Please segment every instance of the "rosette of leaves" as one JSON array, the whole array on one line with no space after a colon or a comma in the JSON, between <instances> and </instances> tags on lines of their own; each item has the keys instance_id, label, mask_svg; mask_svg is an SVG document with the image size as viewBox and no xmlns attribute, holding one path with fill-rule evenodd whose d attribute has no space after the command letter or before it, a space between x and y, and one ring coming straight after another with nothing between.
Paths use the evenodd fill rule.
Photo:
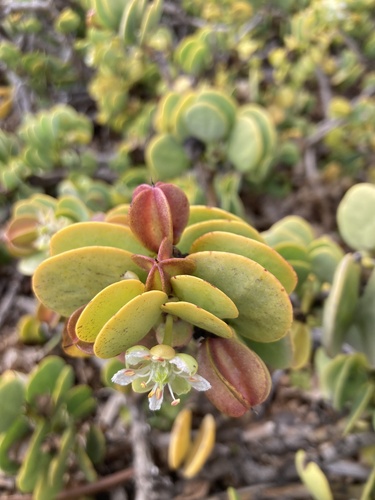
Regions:
<instances>
[{"instance_id":1,"label":"rosette of leaves","mask_svg":"<svg viewBox=\"0 0 375 500\"><path fill-rule=\"evenodd\" d=\"M291 264L295 270L298 276L298 284L297 293L303 293L303 286L308 278L316 280L320 285L326 283L332 283L335 270L337 266L343 257L344 253L340 246L329 235L324 235L317 238L311 225L304 218L297 216L287 216L274 224L269 230L265 231L262 235L267 243L271 246Z\"/></svg>"},{"instance_id":2,"label":"rosette of leaves","mask_svg":"<svg viewBox=\"0 0 375 500\"><path fill-rule=\"evenodd\" d=\"M150 108L145 100L141 98L133 91L136 87L144 89L143 93L153 96L155 92L155 83L159 78L157 67L143 48L147 44L157 28L162 12L163 0L156 0L152 2L140 2L136 0L106 1L93 1L90 13L90 25L85 38L77 43L79 50L84 52L88 64L97 70L89 85L89 92L96 102L98 109L98 122L112 127L116 131L123 132L125 127L134 126L149 129L150 123Z\"/></svg>"},{"instance_id":3,"label":"rosette of leaves","mask_svg":"<svg viewBox=\"0 0 375 500\"><path fill-rule=\"evenodd\" d=\"M174 90L162 96L155 114L154 125L157 133L151 140L146 149L146 162L153 176L161 180L169 180L181 175L198 163L209 171L214 171L219 168L234 169L249 181L258 183L264 180L268 173L274 156L276 140L275 128L267 112L261 106L250 104L238 108L236 101L228 94L214 88L206 87L195 92L189 91L181 94ZM225 197L226 182L216 184L219 199ZM235 206L240 201L232 196Z\"/></svg>"},{"instance_id":4,"label":"rosette of leaves","mask_svg":"<svg viewBox=\"0 0 375 500\"><path fill-rule=\"evenodd\" d=\"M97 165L93 156L86 147L92 138L92 123L85 115L76 112L71 106L59 104L48 110L44 110L34 114L26 115L16 134L12 136L3 134L1 139L3 152L2 159L4 166L2 173L2 182L6 190L13 190L17 188L31 175L42 175L58 168L66 169L67 171L79 168L89 174L93 172Z\"/></svg>"},{"instance_id":5,"label":"rosette of leaves","mask_svg":"<svg viewBox=\"0 0 375 500\"><path fill-rule=\"evenodd\" d=\"M374 389L373 372L375 364L375 345L373 337L373 331L375 304L375 271L372 257L374 246L372 234L374 219L371 211L375 190L374 185L363 183L351 187L340 202L337 213L337 222L341 236L348 245L357 250L357 253L347 253L342 259L337 267L329 293L324 305L322 321L323 331L323 345L325 353L321 352L318 364L323 387L338 409L349 407L350 411L346 428L346 432L352 429L357 421L368 413L374 420ZM343 353L344 344L349 349L349 353Z\"/></svg>"},{"instance_id":6,"label":"rosette of leaves","mask_svg":"<svg viewBox=\"0 0 375 500\"><path fill-rule=\"evenodd\" d=\"M323 319L324 345L329 355L334 356L340 352L344 343L349 343L355 350L364 354L372 367L375 363L375 346L373 339L372 330L375 300L375 279L374 264L372 258L375 246L373 235L374 216L370 208L374 205L375 195L375 187L371 184L363 183L351 187L341 201L337 213L337 221L340 234L346 243L354 249L358 250L356 254L349 253L344 256L336 270L330 292L325 304Z\"/></svg>"},{"instance_id":7,"label":"rosette of leaves","mask_svg":"<svg viewBox=\"0 0 375 500\"><path fill-rule=\"evenodd\" d=\"M0 467L4 472L15 476L18 491L25 493L33 493L33 498L40 500L55 498L64 486L66 474L71 467L80 469L87 481L93 481L96 477L95 464L100 462L104 455L105 441L102 432L95 424L84 422L95 411L96 403L91 390L87 385L74 385L74 376L73 369L57 356L48 356L26 378L12 371L5 372L0 379L0 393L2 401L2 409L0 417Z\"/></svg>"},{"instance_id":8,"label":"rosette of leaves","mask_svg":"<svg viewBox=\"0 0 375 500\"><path fill-rule=\"evenodd\" d=\"M18 259L18 270L25 275L32 275L35 269L49 254L49 243L51 236L63 227L75 222L89 220L90 212L80 200L72 196L63 196L57 199L43 194L34 194L29 199L17 201L13 206L11 218L4 229L4 237L9 253Z\"/></svg>"},{"instance_id":9,"label":"rosette of leaves","mask_svg":"<svg viewBox=\"0 0 375 500\"><path fill-rule=\"evenodd\" d=\"M93 221L74 224L61 230L52 237L50 247L51 257L39 266L33 277L33 287L37 296L45 306L69 318L68 331L77 348L92 350L97 357L112 358L140 343L155 342L155 335L162 343L182 349L191 343L193 330L204 339L199 349L202 368L215 389L207 394L222 411L235 416L242 414L250 407L264 400L270 388L269 374L261 358L244 345L244 341L267 345L284 337L289 331L292 320L292 309L289 296L296 284L296 276L292 267L274 250L266 245L261 235L240 218L221 209L190 205L183 191L170 184L158 183L154 186L141 185L135 191L127 213L117 214L124 223L97 222ZM232 367L236 364L253 368L243 385ZM225 356L232 363L222 363Z\"/></svg>"},{"instance_id":10,"label":"rosette of leaves","mask_svg":"<svg viewBox=\"0 0 375 500\"><path fill-rule=\"evenodd\" d=\"M324 235L316 238L312 227L307 221L298 216L287 216L276 223L267 231L262 234L266 242L288 261L295 271L298 277L298 285L294 291L296 316L289 334L280 341L274 344L274 350L272 358L264 358L272 365L279 368L290 366L295 369L301 368L309 362L312 348L311 326L316 325L318 320L315 308L315 301L324 288L333 281L335 271L344 255L339 245L331 237ZM259 347L255 347L256 352L261 353Z\"/></svg>"},{"instance_id":11,"label":"rosette of leaves","mask_svg":"<svg viewBox=\"0 0 375 500\"><path fill-rule=\"evenodd\" d=\"M174 52L174 60L183 71L188 74L196 77L201 76L212 67L216 55L225 50L228 44L227 40L227 36L223 31L221 32L211 27L206 27L197 30L194 34L187 36L180 41Z\"/></svg>"}]
</instances>

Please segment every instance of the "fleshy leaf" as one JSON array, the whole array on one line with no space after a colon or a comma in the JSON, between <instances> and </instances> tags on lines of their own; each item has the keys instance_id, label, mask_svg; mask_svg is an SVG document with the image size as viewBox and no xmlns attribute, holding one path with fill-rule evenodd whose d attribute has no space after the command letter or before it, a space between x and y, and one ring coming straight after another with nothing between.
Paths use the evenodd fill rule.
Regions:
<instances>
[{"instance_id":1,"label":"fleshy leaf","mask_svg":"<svg viewBox=\"0 0 375 500\"><path fill-rule=\"evenodd\" d=\"M190 225L186 228L179 243L178 247L182 253L190 253L192 244L194 243L196 239L205 234L214 231L221 231L241 235L259 241L264 241L258 231L244 221L228 220L209 220Z\"/></svg>"},{"instance_id":2,"label":"fleshy leaf","mask_svg":"<svg viewBox=\"0 0 375 500\"><path fill-rule=\"evenodd\" d=\"M291 326L293 313L292 306L287 293L278 280L269 272L257 263L243 256L230 253L212 251L188 255L187 259L192 261L197 265L193 275L202 278L220 289L235 303L240 313L238 318L228 320L228 324L234 328L238 334L250 339L260 342L272 342L284 336Z\"/></svg>"},{"instance_id":3,"label":"fleshy leaf","mask_svg":"<svg viewBox=\"0 0 375 500\"><path fill-rule=\"evenodd\" d=\"M73 224L64 228L59 231L51 238L50 247L50 252L51 256L59 254L74 249L91 246L100 246L118 248L134 253L149 254L145 247L140 244L139 240L135 238L130 228L126 226L104 222L91 221Z\"/></svg>"},{"instance_id":4,"label":"fleshy leaf","mask_svg":"<svg viewBox=\"0 0 375 500\"><path fill-rule=\"evenodd\" d=\"M186 478L192 478L200 471L210 455L215 445L216 428L215 419L211 414L206 414L202 421L197 435L192 444L182 471L183 476Z\"/></svg>"},{"instance_id":5,"label":"fleshy leaf","mask_svg":"<svg viewBox=\"0 0 375 500\"><path fill-rule=\"evenodd\" d=\"M324 305L323 318L323 344L331 356L336 355L340 350L346 334L352 322L358 299L359 294L360 274L360 265L356 263L352 254L346 254L338 266L335 273L330 293Z\"/></svg>"},{"instance_id":6,"label":"fleshy leaf","mask_svg":"<svg viewBox=\"0 0 375 500\"><path fill-rule=\"evenodd\" d=\"M202 236L195 241L191 247L191 253L195 253L203 251L217 251L228 252L244 256L257 262L273 274L282 284L289 295L294 289L297 282L297 277L295 272L291 265L285 260L272 248L254 239L250 239L240 235L227 233L222 231L213 231Z\"/></svg>"},{"instance_id":7,"label":"fleshy leaf","mask_svg":"<svg viewBox=\"0 0 375 500\"><path fill-rule=\"evenodd\" d=\"M198 354L199 373L210 382L212 388L205 393L209 400L222 412L233 417L240 417L250 408L261 403L267 398L271 388L271 380L268 370L260 357L239 341L235 339L207 338L202 342Z\"/></svg>"},{"instance_id":8,"label":"fleshy leaf","mask_svg":"<svg viewBox=\"0 0 375 500\"><path fill-rule=\"evenodd\" d=\"M204 309L188 302L179 301L177 302L168 302L162 306L162 310L165 312L178 317L196 326L221 337L228 338L233 337L233 331L228 324L223 321Z\"/></svg>"},{"instance_id":9,"label":"fleshy leaf","mask_svg":"<svg viewBox=\"0 0 375 500\"><path fill-rule=\"evenodd\" d=\"M102 327L127 303L135 297L144 292L144 285L139 280L130 279L111 284L96 295L85 308L78 319L76 326L76 333L79 339L86 342L94 342Z\"/></svg>"},{"instance_id":10,"label":"fleshy leaf","mask_svg":"<svg viewBox=\"0 0 375 500\"><path fill-rule=\"evenodd\" d=\"M178 469L186 457L191 444L190 433L191 433L192 413L189 408L183 408L177 416L173 424L170 437L170 442L168 452L168 464L171 469Z\"/></svg>"},{"instance_id":11,"label":"fleshy leaf","mask_svg":"<svg viewBox=\"0 0 375 500\"><path fill-rule=\"evenodd\" d=\"M104 326L97 337L94 346L94 351L97 356L103 358L110 358L118 355L139 342L151 329L156 324L160 318L162 313L161 308L162 304L167 301L167 295L161 291L153 290L144 293L131 300L116 313Z\"/></svg>"},{"instance_id":12,"label":"fleshy leaf","mask_svg":"<svg viewBox=\"0 0 375 500\"><path fill-rule=\"evenodd\" d=\"M144 278L145 274L132 260L131 253L120 249L105 247L87 247L68 251L50 258L43 262L36 271L33 277L33 286L34 292L40 301L47 307L65 316L69 316L81 306L86 304L98 293L109 285L120 280L126 271L131 271Z\"/></svg>"},{"instance_id":13,"label":"fleshy leaf","mask_svg":"<svg viewBox=\"0 0 375 500\"><path fill-rule=\"evenodd\" d=\"M231 299L220 290L206 281L191 275L178 275L171 278L171 283L174 294L182 301L190 302L208 311L219 318L236 318L238 315L238 311L236 306Z\"/></svg>"}]
</instances>

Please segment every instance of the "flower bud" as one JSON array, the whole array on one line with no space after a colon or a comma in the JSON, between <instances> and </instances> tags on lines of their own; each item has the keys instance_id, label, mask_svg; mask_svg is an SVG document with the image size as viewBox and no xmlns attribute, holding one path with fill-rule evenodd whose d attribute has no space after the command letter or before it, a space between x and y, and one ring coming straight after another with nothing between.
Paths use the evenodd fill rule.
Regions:
<instances>
[{"instance_id":1,"label":"flower bud","mask_svg":"<svg viewBox=\"0 0 375 500\"><path fill-rule=\"evenodd\" d=\"M185 226L186 226L189 214L189 204L186 196L180 188L166 183L159 182L153 186L143 184L139 186L134 190L132 203L129 210L129 224L133 232L146 247L157 253L161 243L166 237L173 244L177 243Z\"/></svg>"},{"instance_id":2,"label":"flower bud","mask_svg":"<svg viewBox=\"0 0 375 500\"><path fill-rule=\"evenodd\" d=\"M267 368L261 358L246 346L236 339L212 338L207 338L201 344L198 355L199 373L210 382L212 388L206 392L208 398L221 412L233 417L240 417L250 408L261 403L268 397L271 387L271 379Z\"/></svg>"}]
</instances>

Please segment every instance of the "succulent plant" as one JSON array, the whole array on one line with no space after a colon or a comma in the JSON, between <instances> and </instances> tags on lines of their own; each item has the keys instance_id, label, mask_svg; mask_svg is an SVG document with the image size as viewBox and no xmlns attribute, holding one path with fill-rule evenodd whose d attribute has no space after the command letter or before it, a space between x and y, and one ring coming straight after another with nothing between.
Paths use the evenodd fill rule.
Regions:
<instances>
[{"instance_id":1,"label":"succulent plant","mask_svg":"<svg viewBox=\"0 0 375 500\"><path fill-rule=\"evenodd\" d=\"M42 361L27 378L15 372L7 371L0 376L0 394L4 403L0 418L0 468L7 473L15 475L18 490L23 493L32 493L36 499L47 499L54 498L64 486L64 476L68 466L67 458L73 459L76 467L80 467L88 482L96 475L94 464L102 460L104 452L104 436L96 424L81 425L84 419L94 412L96 405L91 389L85 385L74 385L73 369L57 356L49 356ZM23 447L24 455L19 453Z\"/></svg>"},{"instance_id":2,"label":"succulent plant","mask_svg":"<svg viewBox=\"0 0 375 500\"><path fill-rule=\"evenodd\" d=\"M238 217L222 210L203 206L190 206L182 190L172 185L160 182L153 186L141 185L134 191L133 200L123 221L126 225L92 221L73 224L56 233L51 240L51 257L39 266L33 277L34 292L44 305L66 317L72 316L70 334L78 348L90 344L95 355L104 358L111 358L125 352L128 373L137 373L131 351L140 343L155 342L155 329L163 332L160 344L172 347L178 343L177 323L190 324L205 338L210 332L223 340L214 363L215 368L230 350L234 364L238 357L252 362L255 375L237 380L239 374L213 372L208 361L203 361L204 371L210 372L208 380L212 386L218 376L228 378L221 390L215 393L217 398L224 400L229 387L235 387L237 397L246 402L241 411L222 406L224 412L237 415L265 399L270 388L270 381L267 369L257 355L240 342L245 339L263 343L273 342L285 336L291 326L292 308L288 295L296 286L296 276L292 268L280 255L263 243L261 235ZM139 365L140 371L155 369L145 365L155 358L145 348L136 348L147 357ZM162 395L162 386L172 384L178 374L168 368L158 394ZM203 353L207 346L216 345L207 337L200 345L199 350ZM195 371L181 366L180 371L193 379ZM259 390L248 400L243 390L253 391L259 385ZM168 366L176 358L160 356ZM191 335L184 338L186 346L190 341ZM130 375L123 383L133 382ZM149 389L148 381L142 388Z\"/></svg>"},{"instance_id":3,"label":"succulent plant","mask_svg":"<svg viewBox=\"0 0 375 500\"><path fill-rule=\"evenodd\" d=\"M89 220L90 212L80 200L71 196L64 196L58 199L42 194L35 194L28 199L19 201L14 204L11 217L4 230L4 238L10 254L19 259L18 266L21 273L27 275L32 275L38 264L49 255L49 244L51 236L61 228L78 221Z\"/></svg>"}]
</instances>

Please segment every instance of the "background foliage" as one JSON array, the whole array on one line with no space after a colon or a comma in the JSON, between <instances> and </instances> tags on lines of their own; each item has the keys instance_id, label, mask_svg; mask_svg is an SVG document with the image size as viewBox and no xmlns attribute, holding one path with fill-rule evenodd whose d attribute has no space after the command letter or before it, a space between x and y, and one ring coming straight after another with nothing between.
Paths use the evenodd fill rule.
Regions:
<instances>
[{"instance_id":1,"label":"background foliage","mask_svg":"<svg viewBox=\"0 0 375 500\"><path fill-rule=\"evenodd\" d=\"M246 343L274 370L318 380L319 388L337 411L347 412L345 433L373 427L375 419L373 314L375 298L374 256L375 154L375 11L372 0L328 0L261 2L256 0L160 1L126 0L4 1L0 9L0 214L3 237L0 244L0 258L3 269L16 263L19 273L29 277L49 254L49 240L58 229L89 220L123 222L134 188L143 182L171 181L182 188L192 204L207 204L221 208L243 218L257 229L263 241L289 262L298 276L298 285L291 297L295 317L289 333L270 347L250 339ZM76 458L87 481L96 481L95 463L100 463L102 436L93 424L81 424L93 410L90 388L74 384L69 366L45 389L49 402L44 413L29 393L37 372L24 382L6 372L0 378L0 392L14 394L15 405L0 422L0 468L10 474L16 474L19 491L37 491L37 498L46 498L65 486L55 483L56 491L48 490L56 474L62 474L55 447L42 457L49 466L48 479L35 476L35 484L26 482L28 462L9 461L8 452L19 438L28 444L29 457L48 434L48 440L60 440L57 448ZM22 342L48 344L57 335L64 335L59 317L39 307L20 320L18 330ZM308 489L318 481L328 496L324 475L315 468L303 468L300 454L295 465ZM84 391L88 407L81 415L70 402L73 390ZM375 474L371 472L363 488L362 498L371 498ZM88 438L99 455L84 452ZM162 417L170 430L174 413ZM67 348L57 354L62 356L78 354ZM64 362L46 358L52 367ZM81 436L78 442L73 441L73 432ZM107 372L101 376L110 384Z\"/></svg>"}]
</instances>

